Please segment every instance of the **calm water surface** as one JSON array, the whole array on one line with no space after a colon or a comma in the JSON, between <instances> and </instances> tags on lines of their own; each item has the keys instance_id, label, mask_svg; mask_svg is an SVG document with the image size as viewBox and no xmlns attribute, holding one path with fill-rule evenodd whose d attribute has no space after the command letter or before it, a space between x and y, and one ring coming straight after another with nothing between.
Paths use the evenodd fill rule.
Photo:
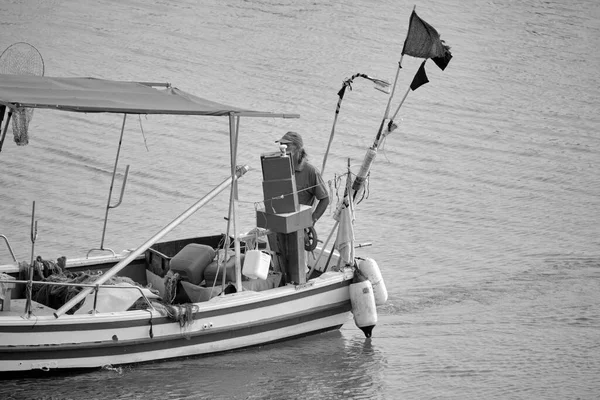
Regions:
<instances>
[{"instance_id":1,"label":"calm water surface","mask_svg":"<svg viewBox=\"0 0 600 400\"><path fill-rule=\"evenodd\" d=\"M370 341L349 320L341 331L234 353L63 376L2 382L0 393L5 399L226 399L315 398L346 399L596 399L600 390L600 151L598 101L600 97L600 7L597 1L436 1L417 4L417 13L440 32L455 56L444 72L427 63L430 83L409 94L399 113L400 128L389 136L373 167L368 199L357 207L357 241L372 244L358 252L378 259L391 299L379 309L379 322ZM393 82L413 3L387 0L372 5L368 2L222 1L44 1L6 0L0 4L0 50L19 40L34 44L44 56L46 75L166 82L200 96L252 109L300 113L301 120L242 120L241 159L255 169L240 184L240 219L244 228L251 228L255 204L261 197L259 154L275 150L273 141L290 128L303 134L312 161L320 167L329 137L342 80L360 72ZM31 204L35 202L39 230L35 253L47 258L81 255L100 245L104 211L122 120L120 116L54 113L37 110L31 126L29 146L18 149L9 136L0 155L0 234L8 235L19 259L30 259ZM138 246L228 176L227 120L155 116L127 119L119 172L132 165L123 204L111 212L104 246L119 250ZM357 166L374 138L388 98L359 78L344 98L325 175L327 181L344 172L348 157ZM225 209L214 203L166 238L224 231ZM397 107L421 61L404 57L392 108ZM318 225L324 239L334 223L327 214ZM0 260L9 261L9 254L2 244Z\"/></svg>"}]
</instances>

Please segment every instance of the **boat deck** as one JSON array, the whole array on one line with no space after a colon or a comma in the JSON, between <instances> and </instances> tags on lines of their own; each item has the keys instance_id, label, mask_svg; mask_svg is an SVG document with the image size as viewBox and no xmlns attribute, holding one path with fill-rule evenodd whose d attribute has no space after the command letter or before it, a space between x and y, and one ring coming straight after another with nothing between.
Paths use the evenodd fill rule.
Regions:
<instances>
[{"instance_id":1,"label":"boat deck","mask_svg":"<svg viewBox=\"0 0 600 400\"><path fill-rule=\"evenodd\" d=\"M10 304L10 310L0 311L0 316L21 316L25 315L26 299L11 299ZM52 315L56 310L52 308L46 306L35 301L32 301L31 304L32 316L43 316Z\"/></svg>"}]
</instances>

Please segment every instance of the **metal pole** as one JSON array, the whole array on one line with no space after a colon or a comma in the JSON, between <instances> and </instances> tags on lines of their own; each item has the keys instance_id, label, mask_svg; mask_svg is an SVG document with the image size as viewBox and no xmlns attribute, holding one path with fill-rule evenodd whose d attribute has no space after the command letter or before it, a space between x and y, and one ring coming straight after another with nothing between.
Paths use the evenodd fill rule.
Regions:
<instances>
[{"instance_id":1,"label":"metal pole","mask_svg":"<svg viewBox=\"0 0 600 400\"><path fill-rule=\"evenodd\" d=\"M339 114L342 102L346 89L350 88L352 91L351 84L356 77L361 77L369 80L375 83L375 88L387 94L387 88L390 84L386 81L376 78L371 77L365 74L357 73L350 78L344 81L342 87L338 93L339 98L337 104L334 119L327 148L324 156L321 170L321 174L324 175L325 168L328 156L335 132L335 128Z\"/></svg>"},{"instance_id":2,"label":"metal pole","mask_svg":"<svg viewBox=\"0 0 600 400\"><path fill-rule=\"evenodd\" d=\"M322 176L325 170L327 159L330 149L334 136L336 123L338 118L341 105L346 88L350 85L350 80L344 81L344 82L342 87L338 93L339 98L336 107L334 119L327 148L324 156L321 171Z\"/></svg>"},{"instance_id":3,"label":"metal pole","mask_svg":"<svg viewBox=\"0 0 600 400\"><path fill-rule=\"evenodd\" d=\"M391 130L390 128L393 126L393 122L395 119L400 109L408 95L411 89L410 87L409 87L404 95L395 112L391 118L390 117L390 121L388 125L388 130L392 131Z\"/></svg>"},{"instance_id":4,"label":"metal pole","mask_svg":"<svg viewBox=\"0 0 600 400\"><path fill-rule=\"evenodd\" d=\"M101 241L100 248L102 251L104 248L104 242L107 223L108 215L109 211L111 207L110 205L112 194L119 158L123 137L127 114L124 114L119 142L115 162L109 192L106 208L103 228Z\"/></svg>"},{"instance_id":5,"label":"metal pole","mask_svg":"<svg viewBox=\"0 0 600 400\"><path fill-rule=\"evenodd\" d=\"M237 231L237 212L238 190L237 181L232 182L232 189L230 201L232 214L233 224L234 247L235 253L235 279L236 291L240 293L243 289L242 284L240 253L240 240ZM231 159L232 177L235 171L237 160L237 156L239 125L240 116L229 115L230 135L230 147Z\"/></svg>"},{"instance_id":6,"label":"metal pole","mask_svg":"<svg viewBox=\"0 0 600 400\"><path fill-rule=\"evenodd\" d=\"M32 291L32 286L34 271L34 263L35 243L37 236L37 221L35 221L35 201L33 201L32 208L31 231L30 236L32 244L31 253L31 262L29 268L29 279L27 284L26 297L26 310L27 318L31 317Z\"/></svg>"},{"instance_id":7,"label":"metal pole","mask_svg":"<svg viewBox=\"0 0 600 400\"><path fill-rule=\"evenodd\" d=\"M217 272L213 286L215 286L220 270L222 275L221 284L222 290L221 295L224 296L225 292L226 277L228 257L228 252L231 244L230 239L230 234L232 222L233 208L233 204L232 200L234 196L235 186L231 184L230 191L228 209L225 241L223 245L223 256L221 260L217 255ZM231 141L232 140L231 125L230 126L230 163L232 168L231 173L235 172L234 171L233 151ZM212 287L211 289L211 297L212 295Z\"/></svg>"},{"instance_id":8,"label":"metal pole","mask_svg":"<svg viewBox=\"0 0 600 400\"><path fill-rule=\"evenodd\" d=\"M242 176L250 169L247 165L237 169L234 176L230 176L187 210L162 229L156 234L105 273L94 283L98 286L114 276L136 258L143 253L149 248L173 229L179 225L216 196L227 187ZM91 292L92 288L86 288L56 311L53 315L57 318L65 313L82 300Z\"/></svg>"},{"instance_id":9,"label":"metal pole","mask_svg":"<svg viewBox=\"0 0 600 400\"><path fill-rule=\"evenodd\" d=\"M336 221L332 229L325 242L324 242L318 257L317 258L310 270L308 274L309 277L312 272L313 272L324 253L325 249L337 228L339 224L339 221ZM334 242L334 248L335 246L335 240ZM333 253L333 249L332 247L332 251Z\"/></svg>"},{"instance_id":10,"label":"metal pole","mask_svg":"<svg viewBox=\"0 0 600 400\"><path fill-rule=\"evenodd\" d=\"M7 117L4 128L2 131L2 134L0 138L0 151L1 151L6 135L9 124L13 113L12 109L9 109L8 117Z\"/></svg>"}]
</instances>

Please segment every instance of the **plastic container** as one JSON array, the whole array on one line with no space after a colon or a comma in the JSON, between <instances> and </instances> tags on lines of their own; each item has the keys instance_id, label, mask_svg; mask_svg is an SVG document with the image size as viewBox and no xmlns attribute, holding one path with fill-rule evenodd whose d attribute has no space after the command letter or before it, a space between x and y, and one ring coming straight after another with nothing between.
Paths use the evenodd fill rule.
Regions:
<instances>
[{"instance_id":1,"label":"plastic container","mask_svg":"<svg viewBox=\"0 0 600 400\"><path fill-rule=\"evenodd\" d=\"M204 278L204 269L210 264L214 258L216 253L214 249L207 245L192 243L187 245L170 260L170 269L174 272L179 273L182 279L190 282L195 285L199 285Z\"/></svg>"},{"instance_id":2,"label":"plastic container","mask_svg":"<svg viewBox=\"0 0 600 400\"><path fill-rule=\"evenodd\" d=\"M250 250L246 252L242 272L245 276L251 279L266 279L268 275L271 258L270 254L264 252L259 250Z\"/></svg>"},{"instance_id":3,"label":"plastic container","mask_svg":"<svg viewBox=\"0 0 600 400\"><path fill-rule=\"evenodd\" d=\"M227 262L222 262L223 256L221 255L217 256L213 262L204 269L204 277L206 286L210 286L214 285L216 280L216 284L221 284L223 279L223 274L225 274L225 282L235 282L235 254L232 250L227 255ZM242 266L244 262L244 254L240 254L240 262ZM220 267L218 266L220 261ZM221 260L219 261L219 256Z\"/></svg>"}]
</instances>

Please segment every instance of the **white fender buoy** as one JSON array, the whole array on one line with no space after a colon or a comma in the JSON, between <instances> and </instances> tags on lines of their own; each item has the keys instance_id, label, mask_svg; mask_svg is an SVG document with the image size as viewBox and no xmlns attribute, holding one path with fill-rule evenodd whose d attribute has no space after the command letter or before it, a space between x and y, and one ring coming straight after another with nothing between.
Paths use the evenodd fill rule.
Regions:
<instances>
[{"instance_id":1,"label":"white fender buoy","mask_svg":"<svg viewBox=\"0 0 600 400\"><path fill-rule=\"evenodd\" d=\"M388 298L387 290L382 276L379 268L377 264L374 259L370 258L360 259L358 267L362 274L366 276L371 283L373 287L373 292L375 297L375 301L376 305L382 305L386 303Z\"/></svg>"},{"instance_id":2,"label":"white fender buoy","mask_svg":"<svg viewBox=\"0 0 600 400\"><path fill-rule=\"evenodd\" d=\"M351 284L349 289L350 291L350 297L355 324L361 329L367 338L371 337L372 330L377 322L377 313L372 284L368 279L360 282Z\"/></svg>"}]
</instances>

